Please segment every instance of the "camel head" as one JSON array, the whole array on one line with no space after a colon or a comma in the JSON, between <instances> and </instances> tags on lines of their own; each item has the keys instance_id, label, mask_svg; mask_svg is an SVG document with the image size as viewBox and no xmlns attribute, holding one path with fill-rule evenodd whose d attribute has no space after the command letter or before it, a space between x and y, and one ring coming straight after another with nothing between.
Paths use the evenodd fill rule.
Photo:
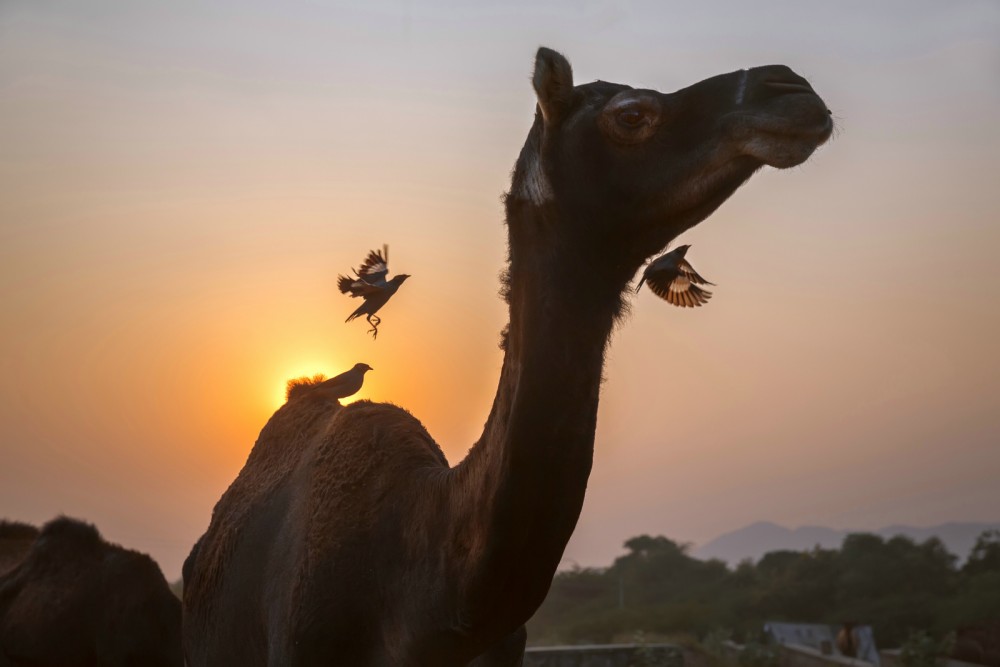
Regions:
<instances>
[{"instance_id":1,"label":"camel head","mask_svg":"<svg viewBox=\"0 0 1000 667\"><path fill-rule=\"evenodd\" d=\"M833 124L826 105L805 80L783 65L759 67L716 76L671 93L600 81L574 86L571 64L561 54L543 47L537 52L533 81L538 103L535 122L515 169L508 205L552 210L546 217L567 228L559 231L560 244L573 246L589 266L613 272L622 289L642 262L684 231L703 220L764 164L783 169L803 163L831 135ZM512 228L512 256L517 250Z\"/></svg>"}]
</instances>

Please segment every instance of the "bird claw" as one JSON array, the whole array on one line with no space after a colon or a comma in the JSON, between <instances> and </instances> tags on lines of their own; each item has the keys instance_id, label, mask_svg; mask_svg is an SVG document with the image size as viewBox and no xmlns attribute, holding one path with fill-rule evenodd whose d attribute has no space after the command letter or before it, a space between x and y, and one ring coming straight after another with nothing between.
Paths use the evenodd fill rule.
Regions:
<instances>
[{"instance_id":1,"label":"bird claw","mask_svg":"<svg viewBox=\"0 0 1000 667\"><path fill-rule=\"evenodd\" d=\"M371 333L373 337L373 341L377 339L377 334L378 332L377 325L373 325L373 328L368 330L368 333Z\"/></svg>"}]
</instances>

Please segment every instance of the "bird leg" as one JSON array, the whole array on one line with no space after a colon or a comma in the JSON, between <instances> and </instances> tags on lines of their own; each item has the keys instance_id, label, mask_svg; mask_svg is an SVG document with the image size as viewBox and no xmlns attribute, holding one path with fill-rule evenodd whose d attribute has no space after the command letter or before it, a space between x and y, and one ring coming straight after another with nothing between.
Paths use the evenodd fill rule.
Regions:
<instances>
[{"instance_id":1,"label":"bird leg","mask_svg":"<svg viewBox=\"0 0 1000 667\"><path fill-rule=\"evenodd\" d=\"M375 315L370 314L366 316L368 323L372 325L372 329L368 329L368 333L372 333L373 337L373 341L377 339L378 327L381 322L379 317Z\"/></svg>"}]
</instances>

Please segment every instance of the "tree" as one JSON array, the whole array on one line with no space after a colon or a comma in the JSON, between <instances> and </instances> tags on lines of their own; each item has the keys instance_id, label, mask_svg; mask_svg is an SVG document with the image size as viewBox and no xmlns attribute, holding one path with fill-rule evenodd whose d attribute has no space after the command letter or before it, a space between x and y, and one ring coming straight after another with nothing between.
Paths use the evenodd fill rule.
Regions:
<instances>
[{"instance_id":1,"label":"tree","mask_svg":"<svg viewBox=\"0 0 1000 667\"><path fill-rule=\"evenodd\" d=\"M962 570L963 574L974 575L989 572L1000 572L1000 530L986 530L979 535Z\"/></svg>"}]
</instances>

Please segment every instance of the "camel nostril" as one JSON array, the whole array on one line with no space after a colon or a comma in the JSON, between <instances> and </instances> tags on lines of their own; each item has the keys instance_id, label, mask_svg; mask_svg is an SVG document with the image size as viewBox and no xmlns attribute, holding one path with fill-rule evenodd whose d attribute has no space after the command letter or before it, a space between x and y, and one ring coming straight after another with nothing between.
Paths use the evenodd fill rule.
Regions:
<instances>
[{"instance_id":1,"label":"camel nostril","mask_svg":"<svg viewBox=\"0 0 1000 667\"><path fill-rule=\"evenodd\" d=\"M814 94L816 93L807 82L803 81L799 82L795 81L765 81L761 85L779 94L805 93Z\"/></svg>"},{"instance_id":2,"label":"camel nostril","mask_svg":"<svg viewBox=\"0 0 1000 667\"><path fill-rule=\"evenodd\" d=\"M797 95L804 94L812 96L816 94L812 87L807 80L786 66L780 65L772 65L749 69L750 81L748 96L750 102L756 101L760 102L789 95Z\"/></svg>"}]
</instances>

